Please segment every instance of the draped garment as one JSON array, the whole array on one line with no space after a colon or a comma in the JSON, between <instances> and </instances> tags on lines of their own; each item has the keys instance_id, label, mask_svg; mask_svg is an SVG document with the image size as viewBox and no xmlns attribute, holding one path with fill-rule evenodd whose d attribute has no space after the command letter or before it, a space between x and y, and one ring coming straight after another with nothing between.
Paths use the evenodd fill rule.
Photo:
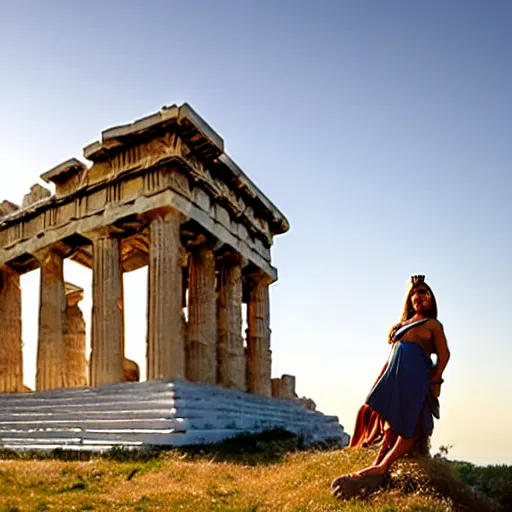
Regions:
<instances>
[{"instance_id":1,"label":"draped garment","mask_svg":"<svg viewBox=\"0 0 512 512\"><path fill-rule=\"evenodd\" d=\"M433 416L439 417L438 402L436 398L431 395L429 373L432 367L432 362L425 352L422 346L412 341L397 341L393 345L386 370L373 387L366 399L365 403L380 416L382 420L387 421L395 433L407 439L411 439L416 435L430 435L433 430Z\"/></svg>"}]
</instances>

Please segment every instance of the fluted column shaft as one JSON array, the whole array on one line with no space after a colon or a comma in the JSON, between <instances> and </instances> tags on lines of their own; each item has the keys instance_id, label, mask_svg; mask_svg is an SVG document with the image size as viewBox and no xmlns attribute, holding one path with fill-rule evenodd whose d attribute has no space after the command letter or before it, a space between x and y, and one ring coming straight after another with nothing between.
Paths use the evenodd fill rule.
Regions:
<instances>
[{"instance_id":1,"label":"fluted column shaft","mask_svg":"<svg viewBox=\"0 0 512 512\"><path fill-rule=\"evenodd\" d=\"M82 387L87 385L87 369L85 349L86 347L86 327L82 312L77 304L82 299L83 290L78 293L72 294L66 296L67 305L65 315L64 338L64 378L66 387Z\"/></svg>"},{"instance_id":2,"label":"fluted column shaft","mask_svg":"<svg viewBox=\"0 0 512 512\"><path fill-rule=\"evenodd\" d=\"M242 335L242 274L240 258L233 255L226 257L220 262L218 280L217 311L217 383L222 386L246 391L247 387L246 382L246 366L244 348L244 341Z\"/></svg>"},{"instance_id":3,"label":"fluted column shaft","mask_svg":"<svg viewBox=\"0 0 512 512\"><path fill-rule=\"evenodd\" d=\"M203 246L194 249L190 254L189 277L188 329L186 351L186 376L188 380L216 385L217 370L216 363L216 340L217 336L216 313L215 266L214 252L211 248Z\"/></svg>"},{"instance_id":4,"label":"fluted column shaft","mask_svg":"<svg viewBox=\"0 0 512 512\"><path fill-rule=\"evenodd\" d=\"M147 379L171 379L179 377L185 377L185 361L184 324L182 303L183 287L182 283L183 279L180 257L180 213L171 209L154 211L149 226L149 232L148 305L147 358Z\"/></svg>"},{"instance_id":5,"label":"fluted column shaft","mask_svg":"<svg viewBox=\"0 0 512 512\"><path fill-rule=\"evenodd\" d=\"M41 391L61 388L65 386L64 371L64 331L66 302L65 295L63 269L63 258L60 253L52 249L40 251L37 255L41 265L39 315L39 328L37 358L36 385L36 390Z\"/></svg>"},{"instance_id":6,"label":"fluted column shaft","mask_svg":"<svg viewBox=\"0 0 512 512\"><path fill-rule=\"evenodd\" d=\"M93 301L92 314L91 358L90 369L90 385L95 386L123 382L124 332L123 289L122 272L120 253L120 241L113 231L107 229L94 233L91 237L93 241L93 282L92 297Z\"/></svg>"},{"instance_id":7,"label":"fluted column shaft","mask_svg":"<svg viewBox=\"0 0 512 512\"><path fill-rule=\"evenodd\" d=\"M247 321L248 325L247 334L247 377L248 391L251 393L271 397L271 366L269 297L269 280L263 276L259 276L251 291L247 309Z\"/></svg>"},{"instance_id":8,"label":"fluted column shaft","mask_svg":"<svg viewBox=\"0 0 512 512\"><path fill-rule=\"evenodd\" d=\"M21 300L20 277L18 273L8 268L0 268L0 324L2 332L2 340L0 344L0 392L21 392L23 388L22 336L21 305Z\"/></svg>"}]
</instances>

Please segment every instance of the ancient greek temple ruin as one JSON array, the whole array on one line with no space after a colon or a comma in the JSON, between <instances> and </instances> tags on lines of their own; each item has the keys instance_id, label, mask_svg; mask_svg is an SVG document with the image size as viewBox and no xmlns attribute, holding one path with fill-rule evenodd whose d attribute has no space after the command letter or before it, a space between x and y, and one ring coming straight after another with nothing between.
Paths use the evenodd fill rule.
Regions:
<instances>
[{"instance_id":1,"label":"ancient greek temple ruin","mask_svg":"<svg viewBox=\"0 0 512 512\"><path fill-rule=\"evenodd\" d=\"M188 105L170 106L139 120L102 131L101 140L84 147L83 155L88 164L73 158L40 175L54 189L54 193L37 183L19 205L6 199L0 205L0 324L3 333L0 349L0 393L23 393L22 326L20 275L39 268L40 272L36 393L69 388L114 385L126 381L123 273L148 266L146 375L148 381L182 381L229 388L257 396L296 399L294 376L271 379L271 364L269 287L277 278L277 271L271 264L271 248L275 237L288 231L288 220L224 151L224 140ZM83 290L65 281L63 263L66 257L92 269L91 353L85 354L85 320L78 306ZM247 331L243 333L242 308L246 308Z\"/></svg>"}]
</instances>

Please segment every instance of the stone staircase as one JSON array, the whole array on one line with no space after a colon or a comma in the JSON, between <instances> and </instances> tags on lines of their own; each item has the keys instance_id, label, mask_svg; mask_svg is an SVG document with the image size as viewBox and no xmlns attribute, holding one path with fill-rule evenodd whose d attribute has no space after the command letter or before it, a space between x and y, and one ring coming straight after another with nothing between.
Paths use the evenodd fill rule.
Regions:
<instances>
[{"instance_id":1,"label":"stone staircase","mask_svg":"<svg viewBox=\"0 0 512 512\"><path fill-rule=\"evenodd\" d=\"M280 427L304 437L306 444L328 442L341 447L348 445L349 437L338 422L338 418L306 409L293 401L266 398L219 387L178 380L115 384L96 388L78 388L19 394L0 394L0 448L19 450L49 450L59 448L73 450L104 451L116 446L130 448L165 447L215 443L242 433L256 433Z\"/></svg>"}]
</instances>

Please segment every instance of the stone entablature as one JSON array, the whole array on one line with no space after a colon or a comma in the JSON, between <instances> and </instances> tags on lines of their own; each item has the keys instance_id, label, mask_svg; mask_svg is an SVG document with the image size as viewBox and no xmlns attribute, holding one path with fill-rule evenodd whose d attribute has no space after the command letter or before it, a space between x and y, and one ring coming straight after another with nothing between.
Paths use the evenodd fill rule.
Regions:
<instances>
[{"instance_id":1,"label":"stone entablature","mask_svg":"<svg viewBox=\"0 0 512 512\"><path fill-rule=\"evenodd\" d=\"M87 233L103 226L120 223L129 216L131 232L144 227L133 218L162 206L171 206L216 238L220 243L227 244L275 280L278 274L271 265L270 250L274 235L288 231L289 225L285 218L223 151L223 140L186 104L180 107L173 106L131 124L105 130L102 134L102 141L91 144L84 149L84 155L93 162L90 168L74 158L41 175L42 179L55 184L56 192L51 198L42 186L36 185L20 210L11 202L0 213L0 255L0 266L8 262L22 272L38 267L32 256L34 252L60 241L67 256L87 265L91 251L85 247L88 243L75 235L87 237ZM130 271L143 265L143 261L137 264L123 262Z\"/></svg>"}]
</instances>

